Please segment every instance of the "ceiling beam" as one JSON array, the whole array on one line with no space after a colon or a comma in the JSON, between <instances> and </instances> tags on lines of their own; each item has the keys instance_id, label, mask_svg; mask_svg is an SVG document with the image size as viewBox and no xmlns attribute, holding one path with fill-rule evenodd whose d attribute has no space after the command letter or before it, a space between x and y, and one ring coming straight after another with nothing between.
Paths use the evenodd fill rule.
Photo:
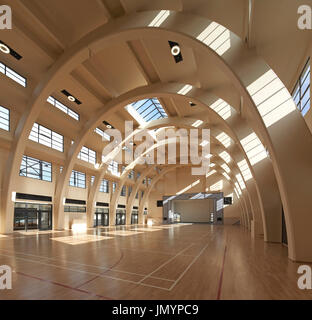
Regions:
<instances>
[{"instance_id":1,"label":"ceiling beam","mask_svg":"<svg viewBox=\"0 0 312 320\"><path fill-rule=\"evenodd\" d=\"M56 29L54 25L51 21L40 9L35 3L34 1L18 1L19 5L27 12L32 19L32 23L33 22L37 23L38 26L46 31L53 40L63 49L65 48L65 44L67 43L67 39L58 31Z\"/></svg>"}]
</instances>

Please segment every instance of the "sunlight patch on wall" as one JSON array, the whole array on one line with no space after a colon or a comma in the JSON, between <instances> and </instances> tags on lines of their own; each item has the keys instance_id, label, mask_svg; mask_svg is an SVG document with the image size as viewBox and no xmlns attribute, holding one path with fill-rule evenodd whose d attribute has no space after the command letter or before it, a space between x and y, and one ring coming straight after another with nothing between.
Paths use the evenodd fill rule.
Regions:
<instances>
[{"instance_id":1,"label":"sunlight patch on wall","mask_svg":"<svg viewBox=\"0 0 312 320\"><path fill-rule=\"evenodd\" d=\"M290 113L296 110L296 107L291 96L281 81L274 72L273 70L269 70L250 85L247 88L247 89L256 105L259 112L266 126L269 127L280 120L286 116Z\"/></svg>"},{"instance_id":2,"label":"sunlight patch on wall","mask_svg":"<svg viewBox=\"0 0 312 320\"><path fill-rule=\"evenodd\" d=\"M240 195L237 189L235 187L234 189L235 193L238 199L240 199Z\"/></svg>"},{"instance_id":3,"label":"sunlight patch on wall","mask_svg":"<svg viewBox=\"0 0 312 320\"><path fill-rule=\"evenodd\" d=\"M223 188L223 180L221 180L217 182L209 187L210 191L221 191Z\"/></svg>"},{"instance_id":4,"label":"sunlight patch on wall","mask_svg":"<svg viewBox=\"0 0 312 320\"><path fill-rule=\"evenodd\" d=\"M238 174L237 173L236 178L240 186L241 190L244 190L246 187L245 183L241 175L242 174Z\"/></svg>"},{"instance_id":5,"label":"sunlight patch on wall","mask_svg":"<svg viewBox=\"0 0 312 320\"><path fill-rule=\"evenodd\" d=\"M231 144L231 139L227 134L223 132L224 133L219 134L216 138L220 143L222 143L225 148L228 148Z\"/></svg>"},{"instance_id":6,"label":"sunlight patch on wall","mask_svg":"<svg viewBox=\"0 0 312 320\"><path fill-rule=\"evenodd\" d=\"M231 180L228 174L224 172L222 173L225 178L229 181Z\"/></svg>"},{"instance_id":7,"label":"sunlight patch on wall","mask_svg":"<svg viewBox=\"0 0 312 320\"><path fill-rule=\"evenodd\" d=\"M241 171L245 181L247 181L251 179L252 179L252 175L246 160L244 158L242 161L238 162L238 166L240 170Z\"/></svg>"},{"instance_id":8,"label":"sunlight patch on wall","mask_svg":"<svg viewBox=\"0 0 312 320\"><path fill-rule=\"evenodd\" d=\"M181 90L177 92L177 93L181 95L185 95L192 90L193 86L191 85L185 85Z\"/></svg>"},{"instance_id":9,"label":"sunlight patch on wall","mask_svg":"<svg viewBox=\"0 0 312 320\"><path fill-rule=\"evenodd\" d=\"M239 195L242 195L242 192L238 183L239 182L235 182L235 186L237 190Z\"/></svg>"},{"instance_id":10,"label":"sunlight patch on wall","mask_svg":"<svg viewBox=\"0 0 312 320\"><path fill-rule=\"evenodd\" d=\"M231 106L224 101L225 100L219 99L217 101L210 106L210 108L214 110L219 116L223 118L223 120L226 120L231 117L232 113Z\"/></svg>"},{"instance_id":11,"label":"sunlight patch on wall","mask_svg":"<svg viewBox=\"0 0 312 320\"><path fill-rule=\"evenodd\" d=\"M231 48L230 31L224 27L215 22L211 22L197 37L197 39L205 44L221 56L227 51Z\"/></svg>"},{"instance_id":12,"label":"sunlight patch on wall","mask_svg":"<svg viewBox=\"0 0 312 320\"><path fill-rule=\"evenodd\" d=\"M148 26L151 27L159 27L169 16L170 15L170 11L168 10L161 10Z\"/></svg>"},{"instance_id":13,"label":"sunlight patch on wall","mask_svg":"<svg viewBox=\"0 0 312 320\"><path fill-rule=\"evenodd\" d=\"M229 163L231 160L231 158L229 154L225 151L222 152L218 155L227 163Z\"/></svg>"},{"instance_id":14,"label":"sunlight patch on wall","mask_svg":"<svg viewBox=\"0 0 312 320\"><path fill-rule=\"evenodd\" d=\"M196 181L191 184L182 190L177 193L176 194L176 195L180 195L189 190L200 183L200 179Z\"/></svg>"},{"instance_id":15,"label":"sunlight patch on wall","mask_svg":"<svg viewBox=\"0 0 312 320\"><path fill-rule=\"evenodd\" d=\"M207 178L211 176L217 172L216 170L212 170L210 171L206 174L206 178Z\"/></svg>"},{"instance_id":16,"label":"sunlight patch on wall","mask_svg":"<svg viewBox=\"0 0 312 320\"><path fill-rule=\"evenodd\" d=\"M226 164L222 164L221 166L222 170L223 168L226 173L230 173L231 170L230 169L228 165Z\"/></svg>"},{"instance_id":17,"label":"sunlight patch on wall","mask_svg":"<svg viewBox=\"0 0 312 320\"><path fill-rule=\"evenodd\" d=\"M267 154L266 150L258 137L255 133L252 133L240 141L246 153L251 164L252 165L256 164L257 163L266 158L267 158Z\"/></svg>"}]
</instances>

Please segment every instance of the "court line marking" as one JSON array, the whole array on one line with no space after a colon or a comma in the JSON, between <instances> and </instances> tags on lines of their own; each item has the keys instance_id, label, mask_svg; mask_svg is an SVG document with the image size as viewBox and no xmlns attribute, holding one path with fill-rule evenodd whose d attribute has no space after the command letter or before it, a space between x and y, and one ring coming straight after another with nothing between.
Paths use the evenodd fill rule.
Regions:
<instances>
[{"instance_id":1,"label":"court line marking","mask_svg":"<svg viewBox=\"0 0 312 320\"><path fill-rule=\"evenodd\" d=\"M144 277L145 278L141 279L139 283L141 283L145 280L151 276L159 270L169 263L184 252L185 251L187 250L195 244L190 244L190 245L181 251L179 252L174 256L167 261L165 262L157 268L152 272Z\"/></svg>"},{"instance_id":2,"label":"court line marking","mask_svg":"<svg viewBox=\"0 0 312 320\"><path fill-rule=\"evenodd\" d=\"M86 264L84 264L77 262L65 260L59 260L55 258L51 258L42 256L25 253L15 252L3 249L0 249L2 251L8 252L12 254L17 254L35 257L38 258L50 260L54 260L56 262L63 262L71 264L76 264L81 266L90 267L103 270L106 271L114 271L127 274L139 276L144 277L147 275L145 274L141 274L125 271L118 269L92 265ZM174 282L175 280L152 276L152 278L154 278L159 280L163 280L167 281ZM12 256L8 256L11 257L21 258L23 257ZM50 263L46 265L50 265L53 266L55 265ZM29 260L30 261L36 261L34 260ZM28 261L27 259L23 258L27 261ZM82 271L84 270L80 270L78 271ZM68 268L70 267L65 267ZM73 269L76 270L78 269Z\"/></svg>"},{"instance_id":3,"label":"court line marking","mask_svg":"<svg viewBox=\"0 0 312 320\"><path fill-rule=\"evenodd\" d=\"M119 281L127 282L129 283L150 287L155 288L163 290L169 290L166 288L160 287L152 285L140 283L139 281L137 282L131 280L123 279L119 278L100 274L87 271L80 270L68 268L66 267L45 263L38 261L23 258L11 256L3 254L0 253L0 256L4 256L10 258L23 260L27 262L44 265L51 267L53 267L69 271L87 274L100 277L103 278L107 278ZM166 280L168 279L164 279L162 280Z\"/></svg>"},{"instance_id":4,"label":"court line marking","mask_svg":"<svg viewBox=\"0 0 312 320\"><path fill-rule=\"evenodd\" d=\"M102 295L96 294L92 292L82 289L72 287L58 282L45 279L35 276L29 275L25 273L16 271L12 271L15 273L19 275L40 281L46 282L51 284L63 287L69 289L79 292L87 294L98 297L102 299L109 300L116 300Z\"/></svg>"},{"instance_id":5,"label":"court line marking","mask_svg":"<svg viewBox=\"0 0 312 320\"><path fill-rule=\"evenodd\" d=\"M171 287L170 286L169 291L171 291L177 284L182 278L191 267L198 259L206 249L209 245L211 243L208 243L199 253L186 268L181 274Z\"/></svg>"}]
</instances>

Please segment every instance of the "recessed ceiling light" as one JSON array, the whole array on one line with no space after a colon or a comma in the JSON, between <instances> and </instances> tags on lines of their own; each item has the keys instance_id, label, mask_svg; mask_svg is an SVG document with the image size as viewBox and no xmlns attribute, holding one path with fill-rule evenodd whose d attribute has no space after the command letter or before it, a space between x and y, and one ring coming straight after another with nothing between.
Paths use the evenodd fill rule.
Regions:
<instances>
[{"instance_id":1,"label":"recessed ceiling light","mask_svg":"<svg viewBox=\"0 0 312 320\"><path fill-rule=\"evenodd\" d=\"M0 51L1 51L6 54L9 54L10 52L10 48L4 44L2 43L0 43Z\"/></svg>"},{"instance_id":2,"label":"recessed ceiling light","mask_svg":"<svg viewBox=\"0 0 312 320\"><path fill-rule=\"evenodd\" d=\"M72 96L68 96L68 100L72 102L75 102L76 99Z\"/></svg>"},{"instance_id":3,"label":"recessed ceiling light","mask_svg":"<svg viewBox=\"0 0 312 320\"><path fill-rule=\"evenodd\" d=\"M180 46L179 43L171 41L168 41L169 45L171 49L171 53L173 56L176 63L183 61L183 59Z\"/></svg>"},{"instance_id":4,"label":"recessed ceiling light","mask_svg":"<svg viewBox=\"0 0 312 320\"><path fill-rule=\"evenodd\" d=\"M194 102L190 101L189 104L191 107L195 107L196 105Z\"/></svg>"},{"instance_id":5,"label":"recessed ceiling light","mask_svg":"<svg viewBox=\"0 0 312 320\"><path fill-rule=\"evenodd\" d=\"M105 126L109 129L113 128L112 127L112 126L108 124L108 125Z\"/></svg>"},{"instance_id":6,"label":"recessed ceiling light","mask_svg":"<svg viewBox=\"0 0 312 320\"><path fill-rule=\"evenodd\" d=\"M179 46L177 45L176 45L172 47L171 50L171 54L174 56L176 56L180 54L181 52L181 50Z\"/></svg>"}]
</instances>

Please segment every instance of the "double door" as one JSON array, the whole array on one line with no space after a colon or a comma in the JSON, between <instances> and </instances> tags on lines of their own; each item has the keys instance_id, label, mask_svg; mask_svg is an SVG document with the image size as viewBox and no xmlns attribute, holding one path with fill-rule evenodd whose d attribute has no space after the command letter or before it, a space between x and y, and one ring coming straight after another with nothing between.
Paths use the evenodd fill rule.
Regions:
<instances>
[{"instance_id":1,"label":"double door","mask_svg":"<svg viewBox=\"0 0 312 320\"><path fill-rule=\"evenodd\" d=\"M25 230L23 231L32 230L52 230L52 210L39 210L35 208L15 208L14 215L14 230Z\"/></svg>"},{"instance_id":2,"label":"double door","mask_svg":"<svg viewBox=\"0 0 312 320\"><path fill-rule=\"evenodd\" d=\"M126 211L124 210L118 210L116 213L116 225L125 225L126 223Z\"/></svg>"},{"instance_id":3,"label":"double door","mask_svg":"<svg viewBox=\"0 0 312 320\"><path fill-rule=\"evenodd\" d=\"M134 211L136 210L132 211L131 220L131 224L138 224L138 211Z\"/></svg>"},{"instance_id":4,"label":"double door","mask_svg":"<svg viewBox=\"0 0 312 320\"><path fill-rule=\"evenodd\" d=\"M94 217L94 225L95 227L100 226L108 226L109 224L109 213L107 212L95 212Z\"/></svg>"}]
</instances>

